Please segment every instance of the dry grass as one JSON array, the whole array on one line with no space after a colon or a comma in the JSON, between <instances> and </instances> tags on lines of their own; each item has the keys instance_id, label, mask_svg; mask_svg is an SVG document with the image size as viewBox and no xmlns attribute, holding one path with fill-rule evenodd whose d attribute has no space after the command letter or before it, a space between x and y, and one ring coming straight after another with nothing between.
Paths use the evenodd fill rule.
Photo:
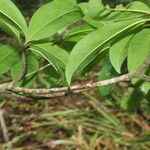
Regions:
<instances>
[{"instance_id":1,"label":"dry grass","mask_svg":"<svg viewBox=\"0 0 150 150\"><path fill-rule=\"evenodd\" d=\"M40 100L36 102L22 101L16 101L10 100L1 102L1 108L3 108L5 112L4 116L6 121L9 132L9 136L11 140L14 150L115 150L126 150L130 149L135 150L149 150L150 146L150 127L148 123L149 118L147 113L144 112L129 114L120 110L119 108L106 105L106 102L95 96L95 92L91 91L90 93L84 93L80 95L71 97L63 97L58 99L44 100ZM5 149L6 145L3 138L1 131L0 133L0 149Z\"/></svg>"}]
</instances>

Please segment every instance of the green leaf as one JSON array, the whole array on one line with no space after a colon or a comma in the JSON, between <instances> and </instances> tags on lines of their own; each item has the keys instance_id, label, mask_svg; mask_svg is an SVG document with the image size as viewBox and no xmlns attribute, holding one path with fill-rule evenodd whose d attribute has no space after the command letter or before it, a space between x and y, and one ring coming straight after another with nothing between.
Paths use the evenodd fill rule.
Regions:
<instances>
[{"instance_id":1,"label":"green leaf","mask_svg":"<svg viewBox=\"0 0 150 150\"><path fill-rule=\"evenodd\" d=\"M91 27L91 26L87 24L83 24L83 25L78 26L70 30L65 36L65 40L68 41L78 42L80 40L84 37L89 33L95 30L95 29Z\"/></svg>"},{"instance_id":2,"label":"green leaf","mask_svg":"<svg viewBox=\"0 0 150 150\"><path fill-rule=\"evenodd\" d=\"M144 19L144 15L140 13L129 11L125 11L123 6L123 11L121 8L120 10L116 9L117 10L108 9L104 10L99 16L99 21L104 24L108 24L118 22L126 21L131 20L137 18L141 18L143 17Z\"/></svg>"},{"instance_id":3,"label":"green leaf","mask_svg":"<svg viewBox=\"0 0 150 150\"><path fill-rule=\"evenodd\" d=\"M84 15L87 15L88 7L88 3L86 2L81 2L83 3L79 3L78 6L79 6L81 10Z\"/></svg>"},{"instance_id":4,"label":"green leaf","mask_svg":"<svg viewBox=\"0 0 150 150\"><path fill-rule=\"evenodd\" d=\"M31 41L38 40L45 38L47 38L53 35L58 31L63 28L81 19L82 15L79 8L71 2L70 2L67 0L59 1L61 0L55 0L55 1L45 4L45 5L38 9L31 19L30 23L29 24L29 33L27 42Z\"/></svg>"},{"instance_id":5,"label":"green leaf","mask_svg":"<svg viewBox=\"0 0 150 150\"><path fill-rule=\"evenodd\" d=\"M18 49L17 49L14 47L7 45L0 45L0 75L1 75L5 73L10 70L10 68L16 64L19 60L19 54Z\"/></svg>"},{"instance_id":6,"label":"green leaf","mask_svg":"<svg viewBox=\"0 0 150 150\"><path fill-rule=\"evenodd\" d=\"M78 5L81 9L83 13L85 16L83 18L84 22L85 21L90 25L94 27L98 28L103 26L103 23L99 20L95 20L94 21L95 17L99 17L99 13L103 11L104 11L105 7L104 8L103 4L101 4L99 0L91 0L87 3L81 3Z\"/></svg>"},{"instance_id":7,"label":"green leaf","mask_svg":"<svg viewBox=\"0 0 150 150\"><path fill-rule=\"evenodd\" d=\"M103 27L89 34L84 38L77 43L73 49L70 55L70 56L66 69L66 78L69 85L70 85L71 81L71 79L75 77L81 72L83 68L89 64L99 53L101 51L105 48L106 44L124 32L137 25L141 23L147 21L139 18L138 18L136 19L135 19L123 22L118 22L114 24L111 25L111 24L103 26Z\"/></svg>"},{"instance_id":8,"label":"green leaf","mask_svg":"<svg viewBox=\"0 0 150 150\"><path fill-rule=\"evenodd\" d=\"M66 64L68 60L68 56L69 56L67 52L63 49L55 45L53 46L52 47L51 43L48 43L44 44L34 44L31 48L31 50L37 53L52 64L54 67L58 69L59 67L65 69Z\"/></svg>"},{"instance_id":9,"label":"green leaf","mask_svg":"<svg viewBox=\"0 0 150 150\"><path fill-rule=\"evenodd\" d=\"M143 64L146 59L150 53L150 29L148 28L146 28L142 30L136 34L135 35L130 42L128 53L128 59L127 57L128 65L128 71L130 72L134 71Z\"/></svg>"},{"instance_id":10,"label":"green leaf","mask_svg":"<svg viewBox=\"0 0 150 150\"><path fill-rule=\"evenodd\" d=\"M19 41L20 35L20 34L18 30L11 25L4 21L5 20L0 19L0 29L1 29L6 32L12 36L16 37Z\"/></svg>"},{"instance_id":11,"label":"green leaf","mask_svg":"<svg viewBox=\"0 0 150 150\"><path fill-rule=\"evenodd\" d=\"M76 5L77 4L77 0L63 0L67 3L66 4ZM57 3L61 1L59 0L52 0L55 1Z\"/></svg>"},{"instance_id":12,"label":"green leaf","mask_svg":"<svg viewBox=\"0 0 150 150\"><path fill-rule=\"evenodd\" d=\"M150 90L150 83L148 82L144 82L140 88L141 88L141 90L144 94L148 94L148 93Z\"/></svg>"},{"instance_id":13,"label":"green leaf","mask_svg":"<svg viewBox=\"0 0 150 150\"><path fill-rule=\"evenodd\" d=\"M85 75L89 73L91 71L92 71L95 66L100 65L102 61L105 61L106 57L107 55L108 57L108 53L109 47L102 52L97 55L95 59L94 59L82 70L81 75Z\"/></svg>"},{"instance_id":14,"label":"green leaf","mask_svg":"<svg viewBox=\"0 0 150 150\"><path fill-rule=\"evenodd\" d=\"M133 2L129 4L128 3L127 10L129 10L138 12L150 14L150 8L146 3L138 1L135 1Z\"/></svg>"},{"instance_id":15,"label":"green leaf","mask_svg":"<svg viewBox=\"0 0 150 150\"><path fill-rule=\"evenodd\" d=\"M24 35L26 35L27 31L27 25L25 19L17 7L13 4L11 0L0 0L0 19L1 19L5 22L9 23L10 25L10 22L13 27L17 27L17 29L19 29L23 31Z\"/></svg>"},{"instance_id":16,"label":"green leaf","mask_svg":"<svg viewBox=\"0 0 150 150\"><path fill-rule=\"evenodd\" d=\"M118 73L121 73L121 67L123 62L127 56L128 52L128 44L132 36L133 35L128 35L130 36L127 36L121 39L122 40L117 40L115 44L114 44L110 47L109 56L111 63Z\"/></svg>"},{"instance_id":17,"label":"green leaf","mask_svg":"<svg viewBox=\"0 0 150 150\"><path fill-rule=\"evenodd\" d=\"M88 16L91 16L89 17L94 18L98 16L98 14L99 14L103 11L104 11L105 8L103 4L101 4L103 3L98 0L89 0L88 5L87 12Z\"/></svg>"},{"instance_id":18,"label":"green leaf","mask_svg":"<svg viewBox=\"0 0 150 150\"><path fill-rule=\"evenodd\" d=\"M146 0L137 0L145 4L150 8L150 1Z\"/></svg>"},{"instance_id":19,"label":"green leaf","mask_svg":"<svg viewBox=\"0 0 150 150\"><path fill-rule=\"evenodd\" d=\"M97 20L95 20L86 15L86 16L83 17L84 22L85 21L90 25L96 28L101 28L104 24L104 22Z\"/></svg>"},{"instance_id":20,"label":"green leaf","mask_svg":"<svg viewBox=\"0 0 150 150\"><path fill-rule=\"evenodd\" d=\"M108 62L110 61L106 62L102 68L99 73L98 80L100 81L112 78L116 76L117 74L110 62ZM112 90L114 85L110 85L108 86L100 87L98 88L100 93L102 96L106 96L110 94Z\"/></svg>"},{"instance_id":21,"label":"green leaf","mask_svg":"<svg viewBox=\"0 0 150 150\"><path fill-rule=\"evenodd\" d=\"M34 72L39 70L39 65L38 61L33 54L29 54L27 57L27 65L28 63L27 68L27 75L30 73ZM18 86L22 86L29 87L34 83L37 77L37 75L38 73L31 75L25 78L21 81L18 83L17 84ZM20 75L20 74L22 71L22 64L21 59L18 63L11 68L11 76L13 80L17 79Z\"/></svg>"},{"instance_id":22,"label":"green leaf","mask_svg":"<svg viewBox=\"0 0 150 150\"><path fill-rule=\"evenodd\" d=\"M123 5L119 5L114 9L109 9L111 10L119 11L124 12L130 12L142 14L148 14L149 16L150 12L150 8L148 3L150 2L148 2L144 1L146 2L140 1L132 1L134 2L130 3L125 7L121 6ZM106 8L108 9L110 8Z\"/></svg>"},{"instance_id":23,"label":"green leaf","mask_svg":"<svg viewBox=\"0 0 150 150\"><path fill-rule=\"evenodd\" d=\"M101 22L103 22L103 24L108 24L118 22L126 21L131 20L137 18L142 18L141 16L143 15L136 13L132 12L128 12L124 11L126 12L118 11L117 10L115 11L110 10L112 11L108 10L106 10L103 15L102 13L100 17Z\"/></svg>"},{"instance_id":24,"label":"green leaf","mask_svg":"<svg viewBox=\"0 0 150 150\"><path fill-rule=\"evenodd\" d=\"M132 3L131 3L126 7L121 6L123 5L119 5L114 9L106 7L106 9L101 13L100 13L99 17L100 21L106 24L110 24L110 22L117 22L122 21L129 20L137 18L147 18L145 17L150 18L148 17L150 14L149 6L142 2L136 1Z\"/></svg>"},{"instance_id":25,"label":"green leaf","mask_svg":"<svg viewBox=\"0 0 150 150\"><path fill-rule=\"evenodd\" d=\"M90 7L92 8L92 4L88 5L86 9L85 18L84 20L90 24L91 25L93 24L96 28L97 26L96 24L109 24L113 22L117 22L122 21L143 17L147 17L147 19L150 14L150 10L149 12L150 7L144 3L142 2L136 1L132 3L127 7L126 8L121 5L118 6L114 9L107 7L105 7L101 4L102 5L97 5L97 7L101 7L99 9L95 7L95 9L92 9L89 11L89 15L88 12L88 7ZM90 12L95 12L95 17L92 17L91 19ZM97 0L90 0L92 1L94 5L94 1L95 1L95 5L96 3L98 4ZM100 11L98 14L98 10ZM93 18L94 20L92 20ZM95 20L95 23L94 22Z\"/></svg>"}]
</instances>

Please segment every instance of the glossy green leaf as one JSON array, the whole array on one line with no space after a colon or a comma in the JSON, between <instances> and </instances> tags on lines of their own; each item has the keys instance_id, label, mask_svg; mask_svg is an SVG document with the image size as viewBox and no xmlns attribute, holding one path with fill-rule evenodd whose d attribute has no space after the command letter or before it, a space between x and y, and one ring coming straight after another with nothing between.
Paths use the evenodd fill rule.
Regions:
<instances>
[{"instance_id":1,"label":"glossy green leaf","mask_svg":"<svg viewBox=\"0 0 150 150\"><path fill-rule=\"evenodd\" d=\"M10 68L16 64L19 60L19 54L18 49L17 49L14 47L7 45L0 45L0 75L1 75L5 73L10 70Z\"/></svg>"},{"instance_id":2,"label":"glossy green leaf","mask_svg":"<svg viewBox=\"0 0 150 150\"><path fill-rule=\"evenodd\" d=\"M27 32L27 25L25 19L17 7L13 4L11 0L0 0L0 19L4 20L3 21L8 23L15 27L18 27L16 28L22 30L22 31L24 34L25 36Z\"/></svg>"},{"instance_id":3,"label":"glossy green leaf","mask_svg":"<svg viewBox=\"0 0 150 150\"><path fill-rule=\"evenodd\" d=\"M129 72L131 72L135 70L142 65L150 53L150 29L148 28L146 28L142 30L136 34L135 35L130 42L128 53L128 59L127 57L128 64L128 68Z\"/></svg>"},{"instance_id":4,"label":"glossy green leaf","mask_svg":"<svg viewBox=\"0 0 150 150\"><path fill-rule=\"evenodd\" d=\"M27 68L27 78L26 76L23 80L16 84L19 86L22 86L29 87L34 83L37 78L37 74L39 73L33 74L28 76L28 74L39 70L39 65L38 61L33 54L29 54L27 57L27 65L28 63ZM22 71L22 64L21 59L18 63L11 68L11 76L13 80L17 79L20 75L20 74Z\"/></svg>"},{"instance_id":5,"label":"glossy green leaf","mask_svg":"<svg viewBox=\"0 0 150 150\"><path fill-rule=\"evenodd\" d=\"M117 74L110 62L106 62L103 66L99 73L98 80L100 81L112 78L116 76ZM110 94L112 90L114 85L110 85L108 86L100 87L98 88L100 93L102 96L106 96Z\"/></svg>"},{"instance_id":6,"label":"glossy green leaf","mask_svg":"<svg viewBox=\"0 0 150 150\"><path fill-rule=\"evenodd\" d=\"M118 36L122 33L128 30L132 27L146 21L147 20L145 20L138 18L136 19L123 22L117 22L117 23L112 25L110 24L103 27L89 34L84 38L77 43L73 49L70 55L70 56L66 69L66 78L69 85L71 83L71 79L75 77L81 72L83 68L89 64L99 53L101 51L102 51L106 44Z\"/></svg>"},{"instance_id":7,"label":"glossy green leaf","mask_svg":"<svg viewBox=\"0 0 150 150\"><path fill-rule=\"evenodd\" d=\"M29 31L28 40L27 42L31 41L38 40L45 38L47 38L53 35L58 31L63 28L81 19L82 15L79 8L71 2L70 2L67 0L55 0L55 1L48 3L43 6L37 10L31 19L29 26Z\"/></svg>"},{"instance_id":8,"label":"glossy green leaf","mask_svg":"<svg viewBox=\"0 0 150 150\"><path fill-rule=\"evenodd\" d=\"M130 36L127 36L121 39L122 40L117 40L115 44L114 44L110 47L109 56L111 63L115 69L118 73L121 73L121 67L123 62L127 56L128 52L128 44L132 36L133 35L128 35Z\"/></svg>"},{"instance_id":9,"label":"glossy green leaf","mask_svg":"<svg viewBox=\"0 0 150 150\"><path fill-rule=\"evenodd\" d=\"M32 50L37 53L52 64L55 68L61 67L61 68L65 69L65 66L68 60L69 55L68 54L65 50L55 45L53 45L55 46L51 45L51 43L48 43L44 44L36 44L31 47Z\"/></svg>"},{"instance_id":10,"label":"glossy green leaf","mask_svg":"<svg viewBox=\"0 0 150 150\"><path fill-rule=\"evenodd\" d=\"M0 19L0 29L1 29L6 32L12 36L16 37L19 41L20 35L20 34L18 30L11 25L4 21L5 20Z\"/></svg>"}]
</instances>

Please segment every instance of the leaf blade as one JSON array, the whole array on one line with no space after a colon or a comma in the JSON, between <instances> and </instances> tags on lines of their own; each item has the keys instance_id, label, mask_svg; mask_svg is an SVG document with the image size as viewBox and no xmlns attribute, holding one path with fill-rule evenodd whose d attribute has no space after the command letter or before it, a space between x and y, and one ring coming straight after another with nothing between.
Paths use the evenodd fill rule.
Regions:
<instances>
[{"instance_id":1,"label":"leaf blade","mask_svg":"<svg viewBox=\"0 0 150 150\"><path fill-rule=\"evenodd\" d=\"M110 47L109 56L111 63L118 73L121 73L121 67L123 62L127 56L128 50L127 45L132 36L133 35L128 35L130 36L127 36L122 39L118 41L113 45Z\"/></svg>"},{"instance_id":2,"label":"leaf blade","mask_svg":"<svg viewBox=\"0 0 150 150\"><path fill-rule=\"evenodd\" d=\"M0 45L0 75L4 74L5 73L14 65L19 61L19 55L18 50L14 47L7 45Z\"/></svg>"},{"instance_id":3,"label":"leaf blade","mask_svg":"<svg viewBox=\"0 0 150 150\"><path fill-rule=\"evenodd\" d=\"M68 56L69 56L67 52L63 49L57 46L53 46L49 43L45 43L47 44L35 44L31 47L31 51L32 50L40 55L48 61L49 61L56 69L58 64L61 68L65 69L65 66L68 60Z\"/></svg>"},{"instance_id":4,"label":"leaf blade","mask_svg":"<svg viewBox=\"0 0 150 150\"><path fill-rule=\"evenodd\" d=\"M146 59L147 58L149 53L150 53L150 29L147 28L142 30L136 34L135 35L132 39L129 46L128 53L128 59L127 57L128 65L128 71L130 72L134 71L143 64Z\"/></svg>"},{"instance_id":5,"label":"leaf blade","mask_svg":"<svg viewBox=\"0 0 150 150\"><path fill-rule=\"evenodd\" d=\"M38 9L31 19L30 23L29 24L29 33L27 42L28 41L38 40L49 37L53 35L59 30L74 22L82 18L80 17L82 16L79 9L75 6L70 3L63 1L54 1L52 2L51 2L42 6L42 7ZM48 18L50 19L47 19Z\"/></svg>"},{"instance_id":6,"label":"leaf blade","mask_svg":"<svg viewBox=\"0 0 150 150\"><path fill-rule=\"evenodd\" d=\"M8 0L0 0L1 7L0 8L0 18L6 20L4 21L9 21L9 20L13 23L14 27L15 25L20 29L23 31L24 35L28 34L27 33L27 25L25 19L19 10L14 4L12 1ZM3 17L1 16L2 14L3 16Z\"/></svg>"},{"instance_id":7,"label":"leaf blade","mask_svg":"<svg viewBox=\"0 0 150 150\"><path fill-rule=\"evenodd\" d=\"M6 22L5 21L0 19L0 28L9 34L15 37L19 40L20 36L20 34L18 30L11 25Z\"/></svg>"}]
</instances>

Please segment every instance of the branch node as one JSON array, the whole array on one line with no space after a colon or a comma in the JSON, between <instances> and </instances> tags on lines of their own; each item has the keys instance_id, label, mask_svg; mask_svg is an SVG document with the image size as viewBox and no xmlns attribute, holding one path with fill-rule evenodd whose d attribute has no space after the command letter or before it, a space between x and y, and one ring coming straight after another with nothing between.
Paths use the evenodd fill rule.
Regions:
<instances>
[{"instance_id":1,"label":"branch node","mask_svg":"<svg viewBox=\"0 0 150 150\"><path fill-rule=\"evenodd\" d=\"M71 96L73 93L72 89L69 87L68 86L66 93L65 91L65 96Z\"/></svg>"}]
</instances>

